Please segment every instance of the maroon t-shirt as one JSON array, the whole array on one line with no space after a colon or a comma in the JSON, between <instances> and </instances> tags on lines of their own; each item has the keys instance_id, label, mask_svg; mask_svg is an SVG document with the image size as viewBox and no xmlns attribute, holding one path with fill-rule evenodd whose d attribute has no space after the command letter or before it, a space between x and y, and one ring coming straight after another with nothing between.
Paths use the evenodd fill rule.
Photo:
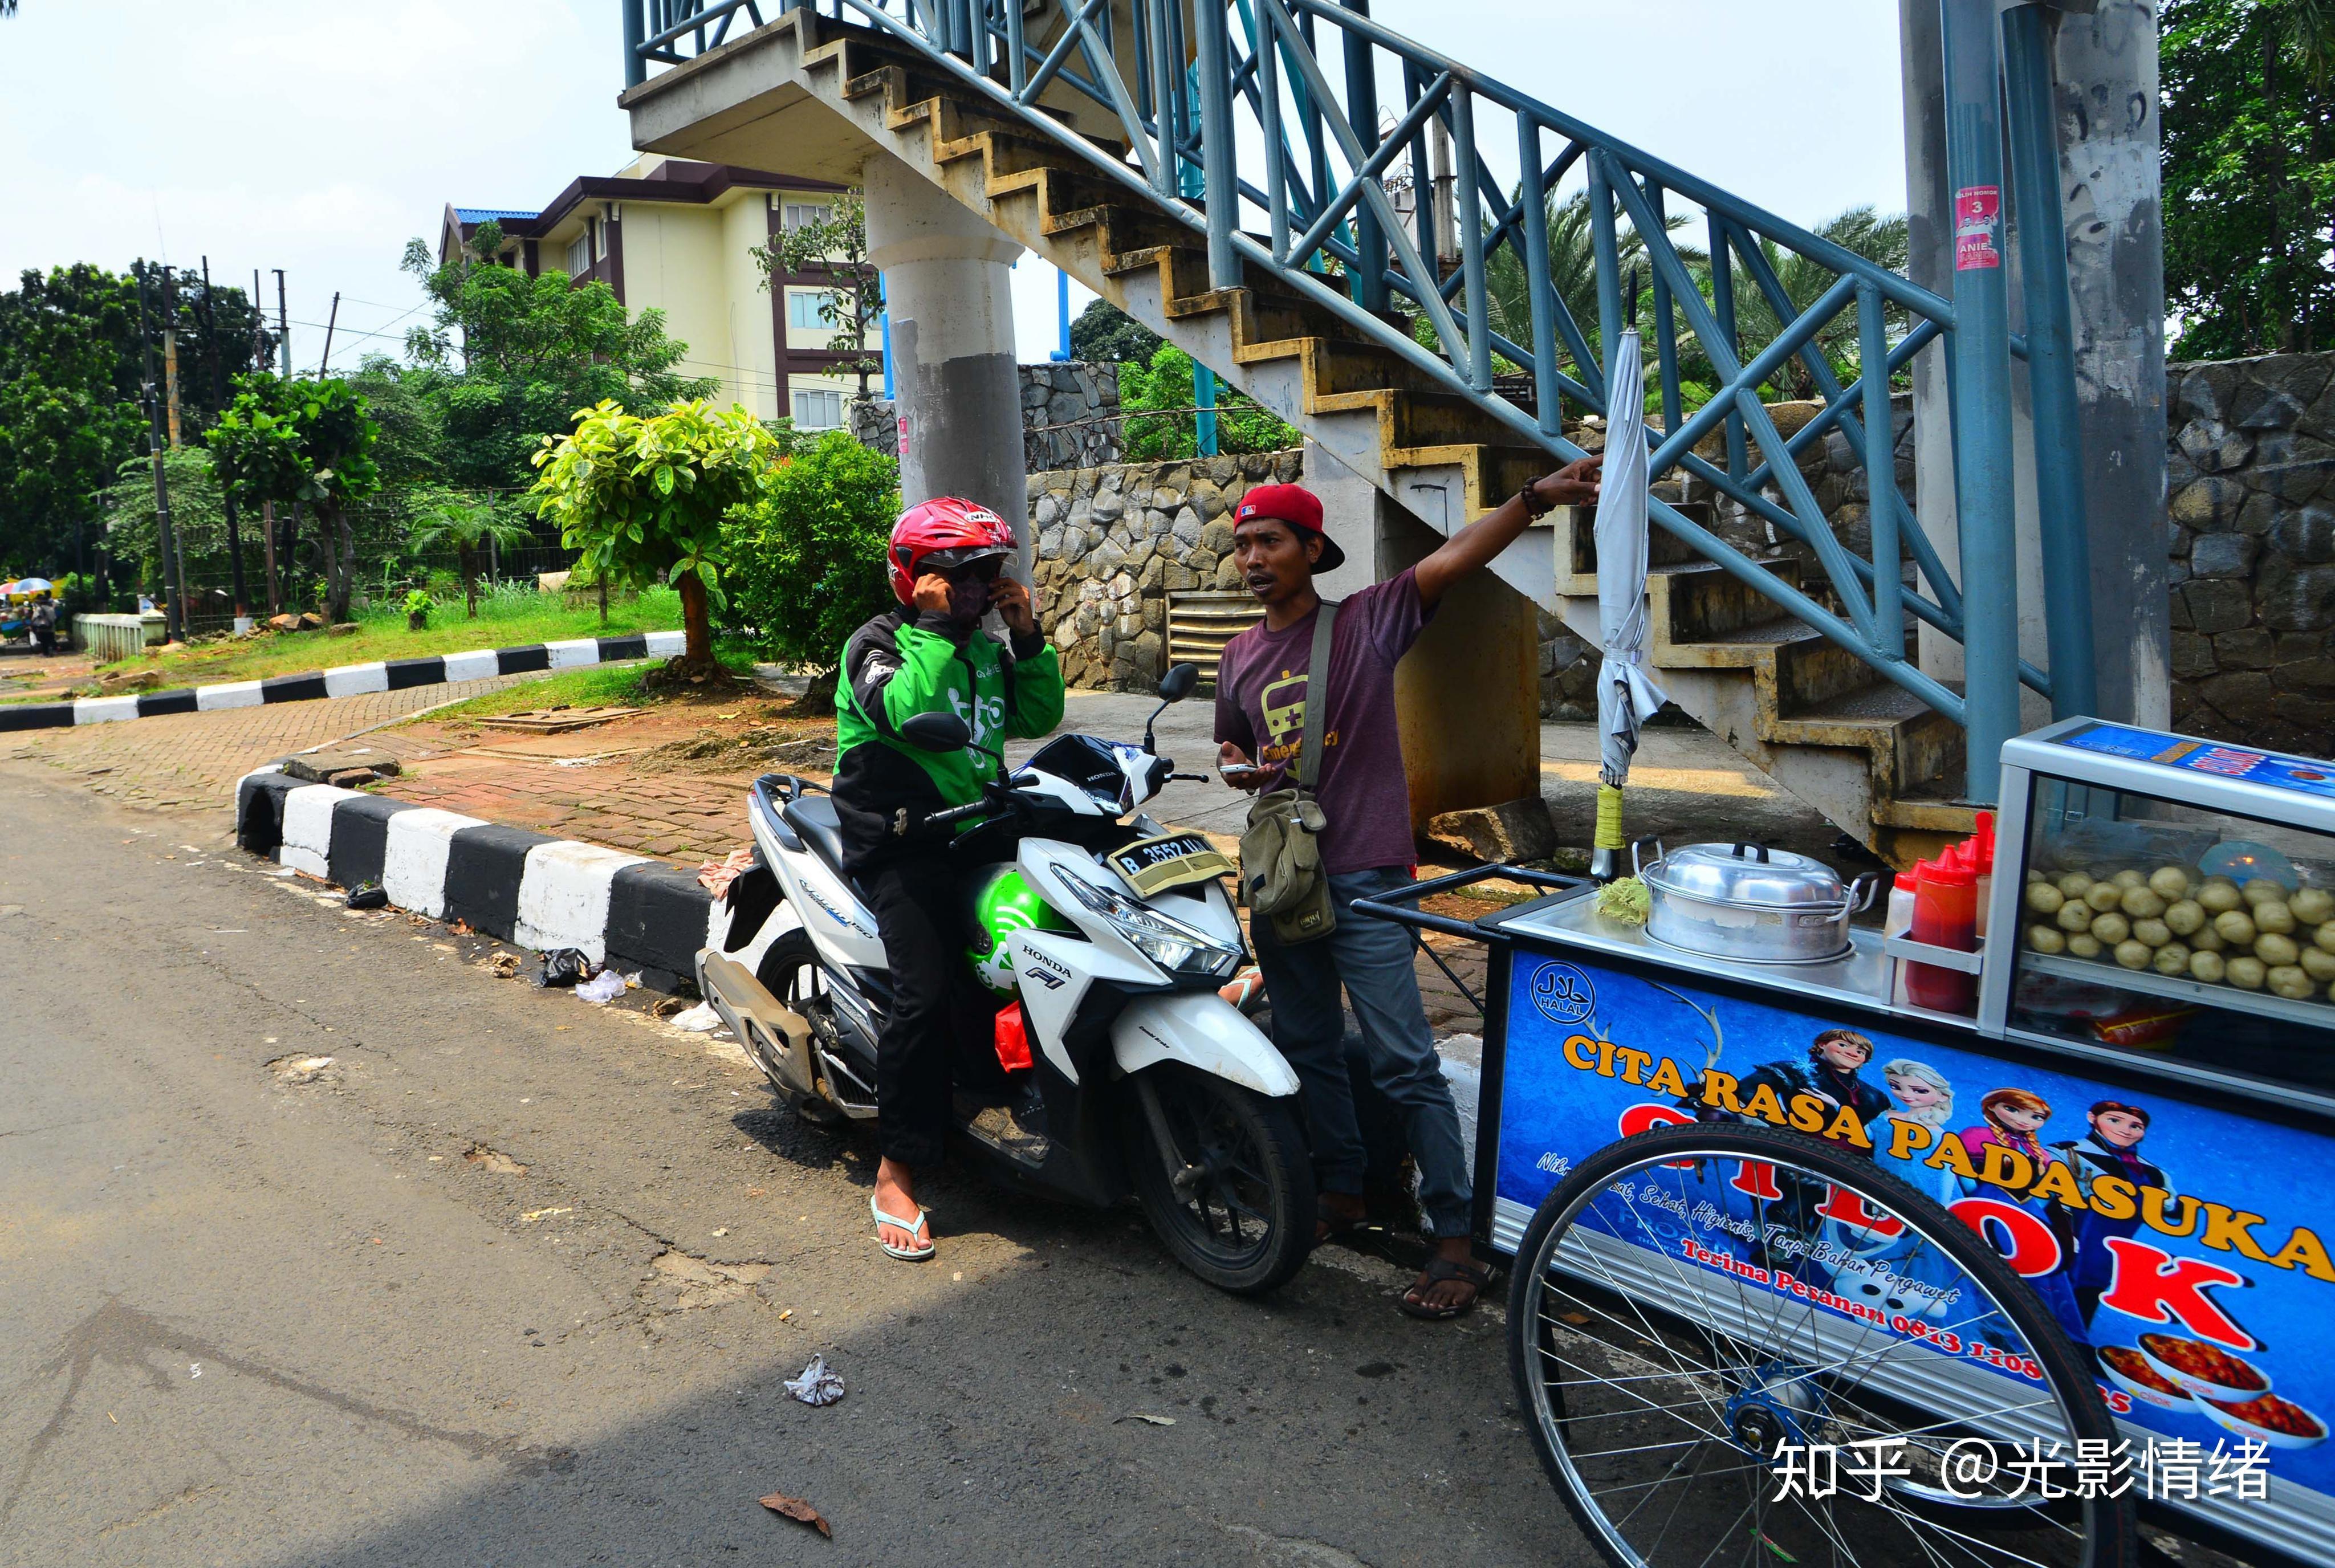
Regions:
<instances>
[{"instance_id":1,"label":"maroon t-shirt","mask_svg":"<svg viewBox=\"0 0 2335 1568\"><path fill-rule=\"evenodd\" d=\"M1328 701L1316 796L1329 825L1320 838L1325 869L1333 874L1412 864L1416 859L1394 701L1395 664L1417 639L1430 614L1421 602L1411 569L1340 600L1329 656ZM1219 670L1215 736L1238 745L1255 761L1272 770L1264 788L1280 788L1295 770L1312 679L1310 662L1317 612L1277 633L1258 622L1226 643Z\"/></svg>"}]
</instances>

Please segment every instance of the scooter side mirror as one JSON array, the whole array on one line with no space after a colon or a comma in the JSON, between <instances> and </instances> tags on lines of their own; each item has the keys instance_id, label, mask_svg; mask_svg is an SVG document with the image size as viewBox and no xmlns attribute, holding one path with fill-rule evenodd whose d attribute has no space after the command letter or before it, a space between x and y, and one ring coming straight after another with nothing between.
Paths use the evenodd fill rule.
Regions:
<instances>
[{"instance_id":1,"label":"scooter side mirror","mask_svg":"<svg viewBox=\"0 0 2335 1568\"><path fill-rule=\"evenodd\" d=\"M960 750L971 744L973 737L969 728L964 720L953 712L928 711L911 716L898 726L902 738L921 750L940 752Z\"/></svg>"},{"instance_id":2,"label":"scooter side mirror","mask_svg":"<svg viewBox=\"0 0 2335 1568\"><path fill-rule=\"evenodd\" d=\"M1183 701L1190 695L1199 677L1196 664L1184 662L1172 665L1162 676L1157 688L1161 701L1147 720L1144 744L1145 750L1156 752L1155 726L1157 718L1168 705Z\"/></svg>"}]
</instances>

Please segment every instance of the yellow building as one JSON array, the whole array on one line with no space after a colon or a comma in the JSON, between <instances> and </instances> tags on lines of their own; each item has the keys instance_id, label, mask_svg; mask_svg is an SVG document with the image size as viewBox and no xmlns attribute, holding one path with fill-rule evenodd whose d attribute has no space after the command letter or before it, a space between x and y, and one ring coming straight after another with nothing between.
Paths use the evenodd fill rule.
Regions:
<instances>
[{"instance_id":1,"label":"yellow building","mask_svg":"<svg viewBox=\"0 0 2335 1568\"><path fill-rule=\"evenodd\" d=\"M838 369L853 356L829 351L837 331L820 316L828 278L820 272L786 275L765 292L762 271L750 252L786 228L819 217L843 187L817 179L645 154L614 177L580 177L539 211L447 206L441 228L440 261L452 261L483 222L496 220L506 237L499 258L537 276L548 269L606 283L630 311L663 310L668 336L688 346L678 369L690 375L720 377L717 403L741 403L761 419L791 416L799 430L839 429L859 382L857 374ZM880 350L872 331L867 351L875 358Z\"/></svg>"}]
</instances>

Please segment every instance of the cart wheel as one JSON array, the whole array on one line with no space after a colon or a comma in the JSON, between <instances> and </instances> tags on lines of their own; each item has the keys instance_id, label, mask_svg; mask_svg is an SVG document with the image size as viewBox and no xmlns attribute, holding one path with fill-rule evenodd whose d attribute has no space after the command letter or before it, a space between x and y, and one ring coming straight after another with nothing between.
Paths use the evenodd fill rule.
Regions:
<instances>
[{"instance_id":1,"label":"cart wheel","mask_svg":"<svg viewBox=\"0 0 2335 1568\"><path fill-rule=\"evenodd\" d=\"M1837 1563L2112 1568L2131 1562L2138 1534L2131 1497L2087 1496L2077 1457L2109 1455L2117 1435L2089 1366L2037 1294L1981 1234L1867 1159L1808 1137L1749 1124L1696 1124L1658 1129L1609 1145L1576 1166L1538 1209L1516 1254L1508 1318L1512 1371L1539 1457L1569 1510L1610 1562L1637 1568Z\"/></svg>"}]
</instances>

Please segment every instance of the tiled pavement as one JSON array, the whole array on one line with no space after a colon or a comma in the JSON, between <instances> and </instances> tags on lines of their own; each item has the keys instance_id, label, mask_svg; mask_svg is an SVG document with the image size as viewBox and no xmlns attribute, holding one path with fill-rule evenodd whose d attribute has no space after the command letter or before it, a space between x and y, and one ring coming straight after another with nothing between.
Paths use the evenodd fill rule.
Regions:
<instances>
[{"instance_id":1,"label":"tiled pavement","mask_svg":"<svg viewBox=\"0 0 2335 1568\"><path fill-rule=\"evenodd\" d=\"M343 698L14 733L0 740L0 760L23 759L81 777L92 790L140 806L170 808L222 808L231 804L236 781L249 770L289 753L354 734L437 705L501 689L530 677L505 677ZM385 733L373 743L396 752L397 738Z\"/></svg>"},{"instance_id":2,"label":"tiled pavement","mask_svg":"<svg viewBox=\"0 0 2335 1568\"><path fill-rule=\"evenodd\" d=\"M615 762L587 767L464 757L447 760L383 787L384 794L515 827L591 842L693 866L748 843L744 795L752 775L633 774Z\"/></svg>"}]
</instances>

